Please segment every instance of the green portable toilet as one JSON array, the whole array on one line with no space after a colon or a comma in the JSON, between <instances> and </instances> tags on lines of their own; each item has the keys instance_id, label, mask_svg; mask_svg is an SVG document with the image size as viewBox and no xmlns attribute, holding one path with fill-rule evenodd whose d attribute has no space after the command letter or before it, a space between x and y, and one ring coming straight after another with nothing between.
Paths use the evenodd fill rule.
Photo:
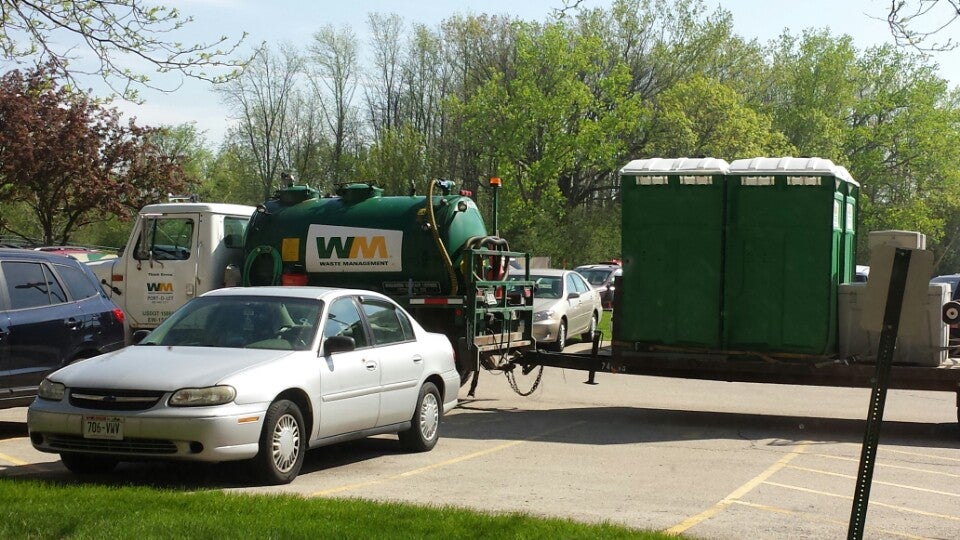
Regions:
<instances>
[{"instance_id":1,"label":"green portable toilet","mask_svg":"<svg viewBox=\"0 0 960 540\"><path fill-rule=\"evenodd\" d=\"M837 304L839 283L852 280L856 222L856 198L859 186L845 169L826 159L785 157L736 160L730 165L727 183L725 276L724 283L723 345L725 349L773 353L780 352L815 356L833 356L837 351Z\"/></svg>"},{"instance_id":2,"label":"green portable toilet","mask_svg":"<svg viewBox=\"0 0 960 540\"><path fill-rule=\"evenodd\" d=\"M721 325L724 182L728 163L716 158L674 159L651 158L632 161L621 169L622 209L622 256L624 268L621 290L617 291L622 308L614 314L616 327L615 338L623 347L640 343L715 349L720 345Z\"/></svg>"}]
</instances>

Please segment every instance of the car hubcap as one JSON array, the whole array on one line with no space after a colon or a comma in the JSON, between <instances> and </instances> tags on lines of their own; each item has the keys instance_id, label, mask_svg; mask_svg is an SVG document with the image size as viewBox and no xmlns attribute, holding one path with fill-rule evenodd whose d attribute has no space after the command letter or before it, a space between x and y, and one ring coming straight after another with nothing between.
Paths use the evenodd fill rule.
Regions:
<instances>
[{"instance_id":1,"label":"car hubcap","mask_svg":"<svg viewBox=\"0 0 960 540\"><path fill-rule=\"evenodd\" d=\"M439 406L436 397L433 393L428 393L423 399L420 411L420 416L419 420L421 433L425 440L430 440L434 438L437 432L439 421Z\"/></svg>"},{"instance_id":2,"label":"car hubcap","mask_svg":"<svg viewBox=\"0 0 960 540\"><path fill-rule=\"evenodd\" d=\"M292 415L284 414L277 422L273 433L272 444L272 452L274 464L279 472L285 473L291 470L298 459L300 447L299 448L300 439L299 428L295 419Z\"/></svg>"}]
</instances>

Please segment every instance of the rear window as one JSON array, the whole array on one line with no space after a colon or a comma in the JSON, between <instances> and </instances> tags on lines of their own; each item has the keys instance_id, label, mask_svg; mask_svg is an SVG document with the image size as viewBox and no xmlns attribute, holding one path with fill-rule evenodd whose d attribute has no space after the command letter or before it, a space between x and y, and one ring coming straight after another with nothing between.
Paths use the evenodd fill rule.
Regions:
<instances>
[{"instance_id":1,"label":"rear window","mask_svg":"<svg viewBox=\"0 0 960 540\"><path fill-rule=\"evenodd\" d=\"M71 297L75 300L79 300L98 296L100 292L96 284L82 271L78 268L64 265L56 265L57 270L63 279Z\"/></svg>"}]
</instances>

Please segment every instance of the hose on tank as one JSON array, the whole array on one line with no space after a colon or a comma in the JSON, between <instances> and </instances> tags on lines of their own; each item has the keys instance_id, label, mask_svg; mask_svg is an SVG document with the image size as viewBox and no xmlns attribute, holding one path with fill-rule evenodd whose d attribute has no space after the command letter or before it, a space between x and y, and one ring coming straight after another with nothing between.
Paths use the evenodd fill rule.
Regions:
<instances>
[{"instance_id":1,"label":"hose on tank","mask_svg":"<svg viewBox=\"0 0 960 540\"><path fill-rule=\"evenodd\" d=\"M434 188L437 182L435 181L430 183L427 199L427 206L428 216L430 223L432 235L440 253L447 271L451 284L451 290L450 295L455 296L458 292L458 285L456 277L456 273L448 252L440 236L433 208L433 194Z\"/></svg>"},{"instance_id":2,"label":"hose on tank","mask_svg":"<svg viewBox=\"0 0 960 540\"><path fill-rule=\"evenodd\" d=\"M251 268L255 260L262 254L266 254L271 255L273 264L273 270L269 285L278 285L282 269L282 263L280 255L278 251L270 246L262 245L252 250L246 258L243 269L243 286L251 286L250 282Z\"/></svg>"}]
</instances>

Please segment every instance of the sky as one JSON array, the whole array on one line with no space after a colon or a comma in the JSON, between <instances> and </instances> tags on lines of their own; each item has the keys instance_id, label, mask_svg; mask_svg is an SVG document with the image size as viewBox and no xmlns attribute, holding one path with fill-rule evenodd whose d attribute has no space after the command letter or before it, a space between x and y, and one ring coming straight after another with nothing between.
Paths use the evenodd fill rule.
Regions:
<instances>
[{"instance_id":1,"label":"sky","mask_svg":"<svg viewBox=\"0 0 960 540\"><path fill-rule=\"evenodd\" d=\"M418 22L433 27L453 15L508 14L527 20L543 21L564 4L562 0L345 0L336 3L326 0L159 0L164 4L179 9L184 16L192 16L195 20L187 27L191 32L183 37L184 42L208 41L222 35L234 38L248 32L244 47L248 50L263 41L274 47L282 43L289 43L300 49L306 48L315 32L326 24L351 26L362 46L369 41L366 23L368 13L398 14L408 23ZM703 0L709 10L720 7L732 13L736 33L746 38L756 38L762 43L775 38L786 29L797 35L806 28L829 28L832 34L849 34L858 48L893 42L885 18L889 0ZM177 125L193 121L211 148L216 148L222 140L230 122L229 113L209 83L187 79L173 92L142 91L143 104L116 101L112 104L129 116L134 116L140 125ZM940 74L954 86L960 86L960 49L935 55L933 61L941 66ZM612 0L582 0L581 5L587 8L609 7ZM939 34L960 38L960 21ZM174 88L180 81L156 80Z\"/></svg>"}]
</instances>

